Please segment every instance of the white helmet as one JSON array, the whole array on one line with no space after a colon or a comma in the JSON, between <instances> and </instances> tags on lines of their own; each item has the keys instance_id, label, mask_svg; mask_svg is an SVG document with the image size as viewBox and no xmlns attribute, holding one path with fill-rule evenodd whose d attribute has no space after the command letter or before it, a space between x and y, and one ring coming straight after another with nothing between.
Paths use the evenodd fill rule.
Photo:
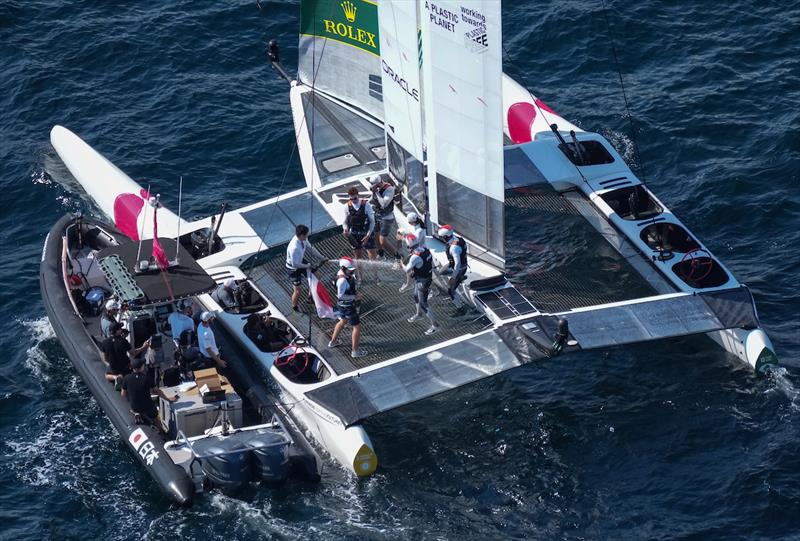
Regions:
<instances>
[{"instance_id":1,"label":"white helmet","mask_svg":"<svg viewBox=\"0 0 800 541\"><path fill-rule=\"evenodd\" d=\"M106 303L105 306L106 310L118 310L122 307L121 306L119 302L113 299L109 299Z\"/></svg>"},{"instance_id":2,"label":"white helmet","mask_svg":"<svg viewBox=\"0 0 800 541\"><path fill-rule=\"evenodd\" d=\"M212 320L213 318L214 320L215 315L213 312L205 311L201 314L201 319L203 322L207 322Z\"/></svg>"},{"instance_id":3,"label":"white helmet","mask_svg":"<svg viewBox=\"0 0 800 541\"><path fill-rule=\"evenodd\" d=\"M417 223L419 220L419 216L414 212L408 212L406 216L407 221L411 224Z\"/></svg>"},{"instance_id":4,"label":"white helmet","mask_svg":"<svg viewBox=\"0 0 800 541\"><path fill-rule=\"evenodd\" d=\"M339 259L339 266L343 269L351 271L355 270L355 265L353 259L345 256Z\"/></svg>"},{"instance_id":5,"label":"white helmet","mask_svg":"<svg viewBox=\"0 0 800 541\"><path fill-rule=\"evenodd\" d=\"M224 281L224 285L225 287L233 290L237 290L238 286L235 279L233 278L229 278Z\"/></svg>"},{"instance_id":6,"label":"white helmet","mask_svg":"<svg viewBox=\"0 0 800 541\"><path fill-rule=\"evenodd\" d=\"M381 176L376 174L376 175L371 176L369 179L370 185L374 187L380 184L381 182Z\"/></svg>"},{"instance_id":7,"label":"white helmet","mask_svg":"<svg viewBox=\"0 0 800 541\"><path fill-rule=\"evenodd\" d=\"M445 224L441 226L438 231L439 236L444 238L448 238L453 235L453 227L450 225Z\"/></svg>"}]
</instances>

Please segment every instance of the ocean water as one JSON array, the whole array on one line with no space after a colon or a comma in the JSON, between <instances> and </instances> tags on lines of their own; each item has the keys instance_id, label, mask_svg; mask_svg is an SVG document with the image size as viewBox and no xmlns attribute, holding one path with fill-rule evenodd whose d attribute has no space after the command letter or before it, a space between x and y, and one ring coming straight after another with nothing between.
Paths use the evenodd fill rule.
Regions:
<instances>
[{"instance_id":1,"label":"ocean water","mask_svg":"<svg viewBox=\"0 0 800 541\"><path fill-rule=\"evenodd\" d=\"M290 162L293 140L287 85L269 68L264 52L267 39L278 38L287 70L294 73L299 2L192 2L0 1L0 243L0 538L5 539L343 539L800 539L800 296L800 8L790 2L608 0L609 34L601 0L503 1L505 70L569 120L607 135L629 160L637 142L647 184L754 292L763 325L771 337L784 367L763 378L701 337L567 356L535 364L377 418L366 425L382 463L376 476L360 482L328 463L320 485L291 484L279 490L254 490L236 499L213 493L202 496L191 510L171 508L125 447L69 364L47 321L38 288L37 271L44 236L60 214L87 206L49 143L49 129L56 123L68 126L137 180L172 198L183 175L185 216L210 214L223 199L237 207L276 194L286 169L286 188L303 184L298 162ZM611 47L615 44L635 128L630 130Z\"/></svg>"}]
</instances>

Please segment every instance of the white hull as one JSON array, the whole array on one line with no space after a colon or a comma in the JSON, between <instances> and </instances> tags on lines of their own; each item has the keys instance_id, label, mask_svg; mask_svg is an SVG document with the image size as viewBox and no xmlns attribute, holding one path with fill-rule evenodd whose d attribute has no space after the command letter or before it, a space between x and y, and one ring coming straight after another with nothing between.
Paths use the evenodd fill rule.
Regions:
<instances>
[{"instance_id":1,"label":"white hull","mask_svg":"<svg viewBox=\"0 0 800 541\"><path fill-rule=\"evenodd\" d=\"M293 419L306 430L307 435L311 437L339 463L352 473L361 476L370 476L377 469L377 458L368 435L360 424L346 427L337 416L307 399L305 393L329 382L313 384L299 384L291 381L274 366L276 354L261 351L244 333L245 316L237 314L225 313L210 295L201 295L198 300L209 310L217 313L217 321L225 327L261 366L264 374L268 374L278 385L283 393L282 400ZM245 279L245 275L236 267L207 269L220 283L229 276L239 280ZM299 335L299 331L272 305L270 311L274 319L285 322ZM309 345L307 350L322 359L322 355ZM262 292L251 281L251 286L265 298Z\"/></svg>"}]
</instances>

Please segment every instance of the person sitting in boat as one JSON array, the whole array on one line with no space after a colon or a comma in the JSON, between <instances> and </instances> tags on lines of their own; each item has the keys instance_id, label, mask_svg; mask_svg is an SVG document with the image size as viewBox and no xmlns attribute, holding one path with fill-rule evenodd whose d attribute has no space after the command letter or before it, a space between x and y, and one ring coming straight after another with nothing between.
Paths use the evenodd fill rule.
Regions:
<instances>
[{"instance_id":1,"label":"person sitting in boat","mask_svg":"<svg viewBox=\"0 0 800 541\"><path fill-rule=\"evenodd\" d=\"M307 269L314 271L311 262L314 258L321 262L325 259L323 255L312 246L308 240L309 230L308 226L302 224L296 225L296 231L294 236L288 244L286 256L286 266L290 280L292 281L293 289L291 300L293 310L300 311L297 305L301 291L302 278L307 275Z\"/></svg>"},{"instance_id":2,"label":"person sitting in boat","mask_svg":"<svg viewBox=\"0 0 800 541\"><path fill-rule=\"evenodd\" d=\"M432 282L433 258L429 249L423 245L419 245L413 235L409 234L405 237L410 249L413 245L413 250L410 258L404 269L408 276L414 279L414 296L416 307L416 313L407 319L408 323L413 323L425 315L430 322L430 326L425 332L426 336L432 334L438 330L439 326L434 317L433 312L428 303L428 299Z\"/></svg>"},{"instance_id":3,"label":"person sitting in boat","mask_svg":"<svg viewBox=\"0 0 800 541\"><path fill-rule=\"evenodd\" d=\"M110 324L110 332L112 334L101 343L101 350L103 354L103 359L108 365L105 377L108 381L113 382L118 386L122 377L130 373L129 365L132 359L137 357L149 347L150 343L150 339L146 340L140 348L133 348L128 340L123 335L125 331L120 323L114 322Z\"/></svg>"},{"instance_id":4,"label":"person sitting in boat","mask_svg":"<svg viewBox=\"0 0 800 541\"><path fill-rule=\"evenodd\" d=\"M451 299L455 299L455 292L460 284L465 279L467 270L467 245L465 240L461 237L455 234L451 225L444 225L439 228L438 232L439 236L447 245L446 254L448 261L448 266L441 270L441 275L449 275L448 286L448 293Z\"/></svg>"},{"instance_id":5,"label":"person sitting in boat","mask_svg":"<svg viewBox=\"0 0 800 541\"><path fill-rule=\"evenodd\" d=\"M119 320L119 313L121 306L117 300L109 299L105 305L105 309L101 316L100 321L101 334L102 338L109 338L112 334L110 330L111 325Z\"/></svg>"},{"instance_id":6,"label":"person sitting in boat","mask_svg":"<svg viewBox=\"0 0 800 541\"><path fill-rule=\"evenodd\" d=\"M188 334L182 341L183 333L190 333L192 337L195 335L195 324L192 317L193 313L192 303L188 301L187 302L175 304L175 310L169 315L168 322L171 330L172 338L176 346L189 346L193 340Z\"/></svg>"},{"instance_id":7,"label":"person sitting in boat","mask_svg":"<svg viewBox=\"0 0 800 541\"><path fill-rule=\"evenodd\" d=\"M347 322L352 326L351 341L351 358L364 357L367 353L359 348L360 336L360 319L355 304L360 297L356 290L356 281L354 275L356 268L353 260L348 257L342 257L339 261L339 270L336 281L337 297L337 305L336 312L339 319L334 328L328 347L336 347L341 343L338 337Z\"/></svg>"},{"instance_id":8,"label":"person sitting in boat","mask_svg":"<svg viewBox=\"0 0 800 541\"><path fill-rule=\"evenodd\" d=\"M217 367L222 368L227 367L227 363L222 358L218 349L213 331L211 327L211 323L216 315L212 312L206 311L201 314L201 323L198 329L198 343L200 351L202 357L208 360L206 364L208 368L216 364Z\"/></svg>"},{"instance_id":9,"label":"person sitting in boat","mask_svg":"<svg viewBox=\"0 0 800 541\"><path fill-rule=\"evenodd\" d=\"M234 278L228 278L221 284L217 288L210 296L224 309L238 307L237 295L236 294L239 288Z\"/></svg>"},{"instance_id":10,"label":"person sitting in boat","mask_svg":"<svg viewBox=\"0 0 800 541\"><path fill-rule=\"evenodd\" d=\"M171 402L179 400L177 395L169 397L157 386L153 386L151 380L146 374L144 358L136 358L131 363L132 373L127 374L122 381L122 397L127 399L137 424L145 423L157 426L158 412L156 407L151 398L153 394L157 395Z\"/></svg>"},{"instance_id":11,"label":"person sitting in boat","mask_svg":"<svg viewBox=\"0 0 800 541\"><path fill-rule=\"evenodd\" d=\"M263 351L273 352L278 351L288 345L289 341L287 337L286 332L276 327L274 320L271 317L271 312L267 311L266 313L262 314L253 313L248 316L244 329L245 335L249 337L258 348Z\"/></svg>"},{"instance_id":12,"label":"person sitting in boat","mask_svg":"<svg viewBox=\"0 0 800 541\"><path fill-rule=\"evenodd\" d=\"M376 259L374 231L375 227L375 216L373 208L365 199L360 199L357 187L351 186L348 190L347 212L343 226L343 234L348 240L354 251L356 259L362 259L364 250L366 248L369 259Z\"/></svg>"}]
</instances>

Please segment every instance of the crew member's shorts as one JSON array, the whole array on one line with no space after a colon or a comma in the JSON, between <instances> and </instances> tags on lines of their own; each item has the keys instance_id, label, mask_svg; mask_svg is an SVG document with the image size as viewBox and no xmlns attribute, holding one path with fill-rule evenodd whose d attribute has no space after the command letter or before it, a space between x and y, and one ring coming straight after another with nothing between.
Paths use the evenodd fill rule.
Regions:
<instances>
[{"instance_id":1,"label":"crew member's shorts","mask_svg":"<svg viewBox=\"0 0 800 541\"><path fill-rule=\"evenodd\" d=\"M392 228L394 226L395 222L393 215L392 214L390 219L385 219L381 217L376 216L376 228L381 236L388 238L391 234Z\"/></svg>"},{"instance_id":2,"label":"crew member's shorts","mask_svg":"<svg viewBox=\"0 0 800 541\"><path fill-rule=\"evenodd\" d=\"M366 232L359 232L351 230L348 236L349 243L354 250L359 250L364 249L371 250L375 249L375 233L370 234L366 242L362 242L363 237L366 235Z\"/></svg>"},{"instance_id":3,"label":"crew member's shorts","mask_svg":"<svg viewBox=\"0 0 800 541\"><path fill-rule=\"evenodd\" d=\"M338 305L336 311L337 315L340 320L346 320L350 325L354 326L360 324L360 319L357 311L355 305L344 306Z\"/></svg>"},{"instance_id":4,"label":"crew member's shorts","mask_svg":"<svg viewBox=\"0 0 800 541\"><path fill-rule=\"evenodd\" d=\"M293 285L298 287L302 284L302 280L306 275L306 269L302 268L298 269L287 269L288 275L291 280Z\"/></svg>"}]
</instances>

